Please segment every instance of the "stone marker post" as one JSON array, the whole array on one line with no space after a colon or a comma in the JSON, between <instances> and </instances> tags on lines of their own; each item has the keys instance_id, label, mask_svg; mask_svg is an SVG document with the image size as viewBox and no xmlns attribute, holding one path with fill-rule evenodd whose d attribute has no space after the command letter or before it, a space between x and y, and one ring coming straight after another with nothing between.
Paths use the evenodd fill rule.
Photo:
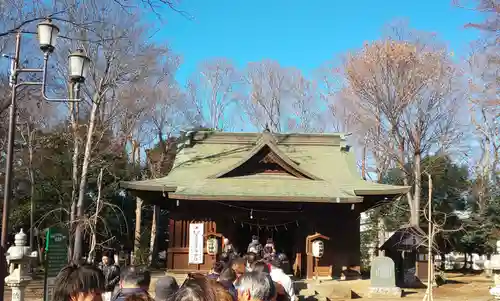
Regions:
<instances>
[{"instance_id":1,"label":"stone marker post","mask_svg":"<svg viewBox=\"0 0 500 301\"><path fill-rule=\"evenodd\" d=\"M32 278L29 274L29 268L31 264L36 263L38 256L37 250L32 252L30 247L26 246L27 242L27 236L21 228L19 233L15 235L15 241L14 246L11 246L7 251L6 257L9 269L9 274L5 279L5 284L11 288L12 296L11 301L24 301L25 288L32 279Z\"/></svg>"},{"instance_id":2,"label":"stone marker post","mask_svg":"<svg viewBox=\"0 0 500 301\"><path fill-rule=\"evenodd\" d=\"M383 255L377 257L372 261L371 268L370 279L369 298L379 298L400 297L402 296L402 292L400 288L396 286L395 271L395 266L394 261L390 258Z\"/></svg>"},{"instance_id":3,"label":"stone marker post","mask_svg":"<svg viewBox=\"0 0 500 301\"><path fill-rule=\"evenodd\" d=\"M496 249L497 247L496 254L495 254L491 256L490 264L489 264L493 274L494 282L495 286L489 290L490 294L497 300L500 300L500 241L496 241Z\"/></svg>"}]
</instances>

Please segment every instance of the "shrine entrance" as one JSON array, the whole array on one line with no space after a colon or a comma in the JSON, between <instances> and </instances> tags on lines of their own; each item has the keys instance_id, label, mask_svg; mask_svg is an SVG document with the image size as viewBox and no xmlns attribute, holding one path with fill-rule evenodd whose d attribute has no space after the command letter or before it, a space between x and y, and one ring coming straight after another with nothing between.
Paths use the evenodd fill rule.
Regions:
<instances>
[{"instance_id":1,"label":"shrine entrance","mask_svg":"<svg viewBox=\"0 0 500 301\"><path fill-rule=\"evenodd\" d=\"M247 252L247 249L253 235L259 236L259 241L262 245L264 247L268 238L272 238L276 248L277 253L285 253L292 265L295 258L295 255L298 251L296 242L297 232L297 223L295 222L289 222L288 225L282 224L278 224L270 226L260 226L256 224L255 225L242 223L234 223L233 227L235 228L233 234L231 235L233 244L238 251L243 255Z\"/></svg>"}]
</instances>

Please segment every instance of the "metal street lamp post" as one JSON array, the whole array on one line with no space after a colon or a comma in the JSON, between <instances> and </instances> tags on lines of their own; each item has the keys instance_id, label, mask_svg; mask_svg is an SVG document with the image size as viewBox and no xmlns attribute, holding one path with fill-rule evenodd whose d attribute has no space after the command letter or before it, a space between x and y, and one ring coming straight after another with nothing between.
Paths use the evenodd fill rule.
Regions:
<instances>
[{"instance_id":1,"label":"metal street lamp post","mask_svg":"<svg viewBox=\"0 0 500 301\"><path fill-rule=\"evenodd\" d=\"M37 25L37 29L39 44L44 56L43 65L41 69L24 68L19 65L21 46L21 40L22 32L19 30L16 36L15 53L12 58L10 85L12 89L9 116L8 142L5 173L4 196L3 203L0 260L1 269L0 272L0 296L3 296L5 272L6 272L5 252L7 247L9 222L10 206L12 195L13 165L15 136L17 109L16 96L18 88L22 86L40 86L43 99L49 102L78 102L82 99L78 97L62 98L51 98L47 96L47 76L48 58L55 48L57 39L59 32L59 28L52 23L49 18ZM69 55L69 65L70 75L69 80L76 86L84 82L90 62L89 58L85 56L81 50L79 50ZM35 73L42 74L42 81L26 81L18 82L18 75L22 73ZM31 220L30 231L30 243L33 244L33 235L34 209L32 204L30 220Z\"/></svg>"}]
</instances>

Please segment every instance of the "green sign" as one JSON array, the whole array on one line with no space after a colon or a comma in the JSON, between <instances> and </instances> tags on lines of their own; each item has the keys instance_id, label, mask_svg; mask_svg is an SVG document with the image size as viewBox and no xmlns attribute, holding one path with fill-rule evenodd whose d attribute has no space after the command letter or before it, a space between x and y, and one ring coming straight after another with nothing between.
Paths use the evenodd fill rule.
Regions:
<instances>
[{"instance_id":1,"label":"green sign","mask_svg":"<svg viewBox=\"0 0 500 301\"><path fill-rule=\"evenodd\" d=\"M67 265L68 261L68 237L67 230L60 229L54 228L50 228L47 230L46 239L45 255L46 265L46 273L47 277L56 277L61 269Z\"/></svg>"}]
</instances>

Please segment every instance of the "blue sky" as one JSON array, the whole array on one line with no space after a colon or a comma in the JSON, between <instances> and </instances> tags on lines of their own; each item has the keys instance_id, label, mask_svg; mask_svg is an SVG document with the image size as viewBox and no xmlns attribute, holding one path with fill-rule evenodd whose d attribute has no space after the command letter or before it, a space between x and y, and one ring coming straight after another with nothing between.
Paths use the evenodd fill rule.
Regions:
<instances>
[{"instance_id":1,"label":"blue sky","mask_svg":"<svg viewBox=\"0 0 500 301\"><path fill-rule=\"evenodd\" d=\"M355 1L323 0L300 1L296 0L255 0L251 1L225 0L182 0L180 8L188 12L195 19L189 20L172 11L164 11L162 17L166 22L154 38L159 43L168 43L174 51L183 57L183 63L178 74L179 80L183 85L188 75L195 71L198 64L203 61L215 57L225 57L233 60L237 65L242 66L249 62L265 59L273 59L286 66L296 66L308 76L323 63L345 52L362 46L364 42L374 40L380 37L384 25L398 19L406 19L413 28L437 33L441 40L445 41L453 52L458 55L466 53L469 42L479 37L479 31L471 29L464 29L464 24L480 19L476 12L453 7L450 0L423 0L417 1L389 0L379 1L359 0Z\"/></svg>"}]
</instances>

